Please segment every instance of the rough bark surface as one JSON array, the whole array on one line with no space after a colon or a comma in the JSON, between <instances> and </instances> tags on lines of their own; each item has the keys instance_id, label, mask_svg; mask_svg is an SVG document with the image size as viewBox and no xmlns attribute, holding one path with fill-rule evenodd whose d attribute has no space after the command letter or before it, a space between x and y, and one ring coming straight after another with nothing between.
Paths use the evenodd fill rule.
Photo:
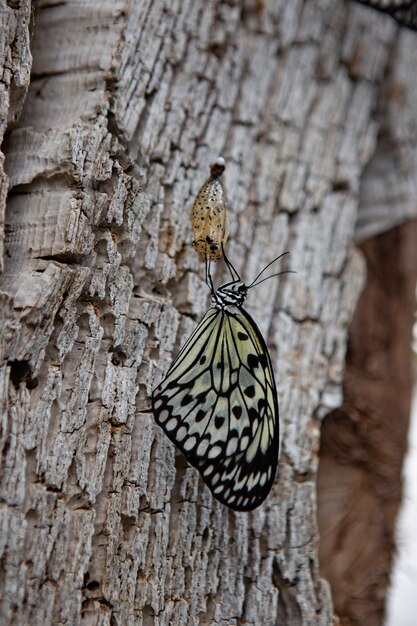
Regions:
<instances>
[{"instance_id":1,"label":"rough bark surface","mask_svg":"<svg viewBox=\"0 0 417 626\"><path fill-rule=\"evenodd\" d=\"M394 22L357 6L331 0L246 2L180 2L109 0L90 2L39 0L35 8L32 75L22 114L8 134L4 152L10 188L6 206L4 270L0 285L2 302L1 569L1 624L133 624L332 624L333 612L329 586L319 575L315 492L321 417L341 404L347 329L364 277L364 260L353 244L361 175L375 149L377 130L375 111L393 51L406 45ZM229 255L247 280L284 249L291 249L291 265L299 274L262 284L247 305L268 340L277 377L282 421L281 459L276 484L267 502L252 514L234 514L218 504L159 429L150 414L149 393L166 372L172 357L209 304L201 265L191 247L190 207L211 161L221 153L225 156L231 227ZM21 72L30 56L28 41L19 49L11 29L24 33L27 4L9 1L7 9L15 19L2 25ZM408 70L408 59L397 54L394 62Z\"/></svg>"},{"instance_id":2,"label":"rough bark surface","mask_svg":"<svg viewBox=\"0 0 417 626\"><path fill-rule=\"evenodd\" d=\"M344 626L380 626L383 622L386 594L394 546L394 528L402 491L402 462L406 448L412 386L413 382L410 351L417 276L417 221L404 224L364 242L361 246L367 260L368 278L351 326L344 389L344 405L323 420L318 486L321 572L330 580L337 614Z\"/></svg>"},{"instance_id":3,"label":"rough bark surface","mask_svg":"<svg viewBox=\"0 0 417 626\"><path fill-rule=\"evenodd\" d=\"M30 0L22 0L18 2L0 2L0 146L1 146L6 129L16 121L20 114L30 81L30 73L32 60L29 43ZM8 178L4 171L4 154L0 149L0 271L3 271L4 255L4 220L7 194L8 190Z\"/></svg>"},{"instance_id":4,"label":"rough bark surface","mask_svg":"<svg viewBox=\"0 0 417 626\"><path fill-rule=\"evenodd\" d=\"M367 261L367 280L350 329L343 406L327 417L323 422L318 480L318 500L321 571L330 582L338 616L345 626L382 625L394 547L394 529L402 492L402 463L407 444L407 436L413 380L411 350L411 340L415 311L415 289L417 278L417 221L405 221L416 216L417 180L417 89L408 79L408 71L417 63L416 34L402 32L385 77L382 94L377 111L379 134L374 154L362 176L356 237Z\"/></svg>"}]
</instances>

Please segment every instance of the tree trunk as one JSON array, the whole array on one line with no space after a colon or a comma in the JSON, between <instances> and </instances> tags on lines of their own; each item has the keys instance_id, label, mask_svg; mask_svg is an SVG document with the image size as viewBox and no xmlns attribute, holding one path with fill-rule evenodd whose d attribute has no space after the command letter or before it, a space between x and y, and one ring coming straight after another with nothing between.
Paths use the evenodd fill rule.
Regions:
<instances>
[{"instance_id":1,"label":"tree trunk","mask_svg":"<svg viewBox=\"0 0 417 626\"><path fill-rule=\"evenodd\" d=\"M1 568L2 624L229 624L328 625L335 621L329 585L319 573L316 486L321 418L341 405L347 331L365 276L364 256L354 245L362 173L377 147L378 109L388 72L410 73L413 40L389 18L361 7L329 0L246 2L133 2L118 0L86 3L39 0L35 6L29 53L29 1L10 1L2 9L3 72L1 113L8 132L3 147L7 175L2 177L5 212L4 269L0 282L2 303ZM229 199L231 230L227 253L247 281L282 251L291 250L290 267L298 272L262 284L248 299L248 307L268 342L278 384L282 437L277 481L266 503L252 513L233 513L214 500L197 475L154 422L148 396L209 304L202 265L192 249L190 214L193 198L208 173L208 165L221 153L226 159L225 183ZM401 112L416 115L409 102L412 86L405 81L393 95ZM409 217L401 206L383 225L385 230ZM221 262L216 270L216 285L226 273ZM29 85L30 53L34 60ZM364 223L380 224L378 216Z\"/></svg>"},{"instance_id":2,"label":"tree trunk","mask_svg":"<svg viewBox=\"0 0 417 626\"><path fill-rule=\"evenodd\" d=\"M383 623L386 595L394 548L394 529L402 492L402 463L406 448L412 386L411 342L415 308L415 287L417 279L417 222L410 219L416 215L416 198L417 162L415 153L417 101L414 90L410 89L407 72L417 63L416 33L402 31L398 39L383 82L377 113L379 132L374 153L362 176L356 237L367 263L367 281L350 328L343 405L325 419L322 430L318 484L321 571L331 583L336 611L345 626L377 626Z\"/></svg>"},{"instance_id":3,"label":"tree trunk","mask_svg":"<svg viewBox=\"0 0 417 626\"><path fill-rule=\"evenodd\" d=\"M417 274L417 221L398 226L363 243L361 247L367 260L368 279L351 326L344 389L344 405L325 418L323 423L318 477L319 525L321 534L320 557L323 573L331 583L337 613L345 626L377 626L383 623L385 600L394 547L394 529L402 492L402 461L406 448L412 386L410 349Z\"/></svg>"}]
</instances>

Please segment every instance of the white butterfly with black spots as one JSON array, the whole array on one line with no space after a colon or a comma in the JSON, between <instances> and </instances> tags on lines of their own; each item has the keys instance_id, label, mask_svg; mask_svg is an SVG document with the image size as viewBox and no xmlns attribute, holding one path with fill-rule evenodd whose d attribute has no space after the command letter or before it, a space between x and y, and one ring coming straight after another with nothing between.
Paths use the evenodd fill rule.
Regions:
<instances>
[{"instance_id":1,"label":"white butterfly with black spots","mask_svg":"<svg viewBox=\"0 0 417 626\"><path fill-rule=\"evenodd\" d=\"M279 418L277 392L269 353L265 342L254 320L242 307L249 288L253 287L260 275L247 287L232 268L238 278L223 285L215 292L208 270L208 282L212 295L212 305L174 361L165 378L153 392L152 402L154 418L172 442L183 452L190 464L196 467L215 498L232 509L239 511L248 511L260 506L270 491L276 474L279 446Z\"/></svg>"}]
</instances>

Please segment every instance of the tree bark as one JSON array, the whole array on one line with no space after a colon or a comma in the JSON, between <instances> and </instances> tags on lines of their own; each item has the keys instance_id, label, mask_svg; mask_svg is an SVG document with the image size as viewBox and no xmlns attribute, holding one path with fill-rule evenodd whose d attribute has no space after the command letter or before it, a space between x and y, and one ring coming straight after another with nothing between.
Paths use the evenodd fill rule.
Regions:
<instances>
[{"instance_id":1,"label":"tree bark","mask_svg":"<svg viewBox=\"0 0 417 626\"><path fill-rule=\"evenodd\" d=\"M35 4L32 41L28 43L29 3L8 1L1 31L14 62L12 76L23 75L19 98L12 78L1 85L10 100L1 109L5 128L6 112L22 110L18 122L11 124L3 147L7 177L2 178L5 213L4 271L0 283L2 302L2 420L1 547L1 624L254 624L329 625L335 621L329 584L320 576L315 496L321 418L341 405L347 331L365 275L364 258L353 245L362 173L375 150L378 125L376 110L390 63L407 72L410 60L392 52L412 44L391 19L357 6L325 0L302 2L132 2L117 0L88 3L41 0ZM191 246L190 210L194 196L208 173L208 165L221 153L226 159L225 183L229 199L231 230L227 253L246 281L286 248L291 251L290 267L299 273L261 284L247 304L269 345L278 383L282 437L280 463L276 483L266 503L253 513L233 513L217 503L154 422L148 396L209 304L203 269ZM215 277L217 285L226 272L219 263ZM33 64L28 93L28 60L33 54ZM397 224L406 218L398 211Z\"/></svg>"},{"instance_id":2,"label":"tree bark","mask_svg":"<svg viewBox=\"0 0 417 626\"><path fill-rule=\"evenodd\" d=\"M344 405L325 418L322 428L318 490L321 571L331 583L336 611L344 626L377 626L383 623L387 589L395 547L394 540L395 523L402 494L402 463L406 449L413 378L411 352L412 330L415 312L415 289L417 278L417 224L416 220L417 164L415 149L417 134L414 121L417 113L417 100L406 73L417 60L415 34L403 30L398 38L382 87L377 113L379 132L375 151L362 176L356 237L366 260L367 280L350 328L344 390Z\"/></svg>"},{"instance_id":3,"label":"tree bark","mask_svg":"<svg viewBox=\"0 0 417 626\"><path fill-rule=\"evenodd\" d=\"M320 558L322 572L331 583L336 611L343 625L356 626L362 625L377 626L383 623L386 595L394 548L394 529L402 492L402 462L406 449L412 387L411 342L417 273L417 221L404 224L364 242L361 246L367 260L368 279L351 326L344 389L344 404L323 421L318 482L319 506L319 525L321 533Z\"/></svg>"}]
</instances>

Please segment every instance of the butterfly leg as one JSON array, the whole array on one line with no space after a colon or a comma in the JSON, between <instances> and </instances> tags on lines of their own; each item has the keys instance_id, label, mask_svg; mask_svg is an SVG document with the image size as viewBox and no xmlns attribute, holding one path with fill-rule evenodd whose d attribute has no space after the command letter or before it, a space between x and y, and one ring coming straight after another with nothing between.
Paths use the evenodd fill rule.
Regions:
<instances>
[{"instance_id":1,"label":"butterfly leg","mask_svg":"<svg viewBox=\"0 0 417 626\"><path fill-rule=\"evenodd\" d=\"M215 293L214 292L214 288L210 269L211 263L210 259L206 256L205 261L205 281L209 289L211 294Z\"/></svg>"},{"instance_id":2,"label":"butterfly leg","mask_svg":"<svg viewBox=\"0 0 417 626\"><path fill-rule=\"evenodd\" d=\"M232 281L240 280L240 277L238 273L228 258L225 252L225 250L222 242L221 244L222 248L223 256L227 267L231 275Z\"/></svg>"}]
</instances>

